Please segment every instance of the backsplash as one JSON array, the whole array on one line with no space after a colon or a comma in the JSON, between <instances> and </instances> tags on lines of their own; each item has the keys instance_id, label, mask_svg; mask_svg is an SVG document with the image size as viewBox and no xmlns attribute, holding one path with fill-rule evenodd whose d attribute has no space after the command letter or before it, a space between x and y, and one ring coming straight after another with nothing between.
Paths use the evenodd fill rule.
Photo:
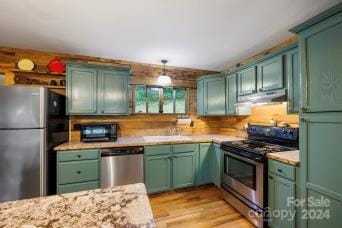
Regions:
<instances>
[{"instance_id":1,"label":"backsplash","mask_svg":"<svg viewBox=\"0 0 342 228\"><path fill-rule=\"evenodd\" d=\"M287 112L287 104L285 103L283 104L268 105L262 106L258 106L252 107L252 111L250 116L225 117L221 117L220 121L221 125L220 132L222 134L236 136L245 137L247 136L245 128L244 128L246 124L250 124L272 126L271 121L279 125L286 123L293 127L298 127L299 121L299 116L294 114L288 115Z\"/></svg>"}]
</instances>

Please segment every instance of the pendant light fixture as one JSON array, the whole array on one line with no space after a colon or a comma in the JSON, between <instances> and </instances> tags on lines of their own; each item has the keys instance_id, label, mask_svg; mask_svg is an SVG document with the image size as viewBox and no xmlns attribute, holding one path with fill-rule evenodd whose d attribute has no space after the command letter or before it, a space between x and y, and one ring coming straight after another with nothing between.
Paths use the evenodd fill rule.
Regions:
<instances>
[{"instance_id":1,"label":"pendant light fixture","mask_svg":"<svg viewBox=\"0 0 342 228\"><path fill-rule=\"evenodd\" d=\"M172 84L171 83L171 78L167 75L166 74L166 70L165 66L168 61L166 60L161 60L162 64L164 65L163 74L158 77L157 82L158 84L163 86L168 85Z\"/></svg>"}]
</instances>

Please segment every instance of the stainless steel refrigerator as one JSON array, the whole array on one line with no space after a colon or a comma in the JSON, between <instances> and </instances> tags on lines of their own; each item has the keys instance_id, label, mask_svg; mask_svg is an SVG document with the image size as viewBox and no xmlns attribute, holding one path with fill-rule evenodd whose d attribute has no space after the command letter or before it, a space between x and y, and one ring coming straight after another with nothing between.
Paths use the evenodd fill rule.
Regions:
<instances>
[{"instance_id":1,"label":"stainless steel refrigerator","mask_svg":"<svg viewBox=\"0 0 342 228\"><path fill-rule=\"evenodd\" d=\"M68 119L65 113L65 97L56 93L51 92L45 88L21 87L13 86L12 87L0 86L0 202L42 196L55 193L56 173L56 167L55 154L53 147L68 140Z\"/></svg>"}]
</instances>

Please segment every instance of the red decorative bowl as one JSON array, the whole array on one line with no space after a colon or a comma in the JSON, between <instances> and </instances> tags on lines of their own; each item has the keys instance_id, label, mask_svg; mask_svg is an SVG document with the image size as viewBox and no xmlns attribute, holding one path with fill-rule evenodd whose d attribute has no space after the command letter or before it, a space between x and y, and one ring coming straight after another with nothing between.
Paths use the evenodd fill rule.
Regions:
<instances>
[{"instance_id":1,"label":"red decorative bowl","mask_svg":"<svg viewBox=\"0 0 342 228\"><path fill-rule=\"evenodd\" d=\"M48 67L49 71L55 73L64 73L66 68L66 66L64 62L62 60L58 59L53 59L49 62Z\"/></svg>"}]
</instances>

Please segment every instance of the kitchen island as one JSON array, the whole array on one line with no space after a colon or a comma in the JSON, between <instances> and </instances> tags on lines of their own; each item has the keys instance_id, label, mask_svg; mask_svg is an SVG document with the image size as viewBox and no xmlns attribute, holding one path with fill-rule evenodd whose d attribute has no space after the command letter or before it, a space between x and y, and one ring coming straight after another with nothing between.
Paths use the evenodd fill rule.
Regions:
<instances>
[{"instance_id":1,"label":"kitchen island","mask_svg":"<svg viewBox=\"0 0 342 228\"><path fill-rule=\"evenodd\" d=\"M144 184L135 184L103 189L99 189L59 195L0 203L0 227L155 227L155 225L149 201Z\"/></svg>"}]
</instances>

